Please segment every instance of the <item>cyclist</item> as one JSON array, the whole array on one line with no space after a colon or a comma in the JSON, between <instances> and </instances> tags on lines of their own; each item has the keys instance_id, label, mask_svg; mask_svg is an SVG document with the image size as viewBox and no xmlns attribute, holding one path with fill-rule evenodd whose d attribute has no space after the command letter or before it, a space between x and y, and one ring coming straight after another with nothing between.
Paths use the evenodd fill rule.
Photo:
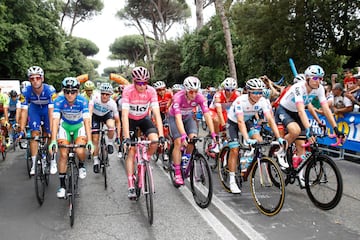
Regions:
<instances>
[{"instance_id":1,"label":"cyclist","mask_svg":"<svg viewBox=\"0 0 360 240\"><path fill-rule=\"evenodd\" d=\"M169 106L170 106L172 98L172 94L171 93L166 91L166 86L164 82L162 81L156 81L153 86L156 90L158 98L159 105L161 117L163 121L165 120Z\"/></svg>"},{"instance_id":2,"label":"cyclist","mask_svg":"<svg viewBox=\"0 0 360 240\"><path fill-rule=\"evenodd\" d=\"M273 115L270 103L263 96L263 91L266 87L262 80L255 78L246 81L246 86L245 86L247 93L240 96L233 102L228 112L228 131L230 139L229 144L230 152L228 165L230 178L229 181L231 192L235 194L242 193L235 181L235 173L239 150L239 129L245 144L253 144L257 142L262 142L262 138L258 129L256 129L256 124L253 120L256 115L260 112L262 112L266 118L276 138L281 145L285 145L285 140L281 138L276 124Z\"/></svg>"},{"instance_id":3,"label":"cyclist","mask_svg":"<svg viewBox=\"0 0 360 240\"><path fill-rule=\"evenodd\" d=\"M71 141L70 132L74 132L74 142L77 144L86 144L86 148L92 151L94 147L91 140L91 131L90 116L88 106L88 102L85 97L78 94L80 85L77 79L73 77L66 77L62 82L62 86L64 94L58 97L54 102L54 107L52 123L52 133L51 142L49 145L49 153L57 152L58 148L58 144L69 144ZM58 163L60 185L57 191L57 198L64 198L66 191L65 179L67 167L68 148L60 148L60 155ZM84 148L77 148L76 151L79 161L79 178L83 180L86 176L86 170L84 164L86 157L86 153Z\"/></svg>"},{"instance_id":4,"label":"cyclist","mask_svg":"<svg viewBox=\"0 0 360 240\"><path fill-rule=\"evenodd\" d=\"M49 85L44 83L44 72L42 68L38 66L33 66L28 69L27 74L29 82L30 80L31 85L25 88L20 96L21 108L23 109L21 110L20 125L21 137L27 133L25 128L28 122L32 137L39 136L40 132L41 122L44 122L43 129L43 134L50 136L51 123L48 119L52 119L53 107L53 96L56 92L54 88ZM32 139L30 142L30 148L32 163L32 167L30 172L31 176L35 174L35 162L38 149L38 143ZM54 175L57 171L56 161L55 159L51 161L50 171Z\"/></svg>"},{"instance_id":5,"label":"cyclist","mask_svg":"<svg viewBox=\"0 0 360 240\"><path fill-rule=\"evenodd\" d=\"M158 97L154 88L147 85L151 75L145 67L140 66L134 68L132 71L133 84L130 85L124 88L122 96L122 127L124 139L124 142L127 146L130 139L130 131L135 132L137 127L139 127L142 133L147 136L150 141L154 141L159 140L160 142L164 142L163 127L159 109ZM134 186L134 167L135 147L130 147L126 161L126 167L128 183L128 199L136 199L136 194ZM147 155L152 156L157 148L157 144L150 144ZM155 119L156 128L149 116L149 112L150 108Z\"/></svg>"},{"instance_id":6,"label":"cyclist","mask_svg":"<svg viewBox=\"0 0 360 240\"><path fill-rule=\"evenodd\" d=\"M169 110L169 125L171 134L174 140L174 149L172 154L175 170L175 183L178 185L183 185L184 183L181 173L180 165L181 159L181 146L187 147L187 137L191 138L196 137L198 131L196 122L193 117L193 109L198 106L200 106L206 121L211 133L211 136L215 142L216 135L214 131L214 128L207 104L207 99L199 92L201 84L199 79L196 77L190 76L185 79L183 84L185 89L175 94L173 98L173 102ZM192 152L191 146L185 151L188 153Z\"/></svg>"},{"instance_id":7,"label":"cyclist","mask_svg":"<svg viewBox=\"0 0 360 240\"><path fill-rule=\"evenodd\" d=\"M17 129L19 125L18 125L20 117L21 108L21 104L19 100L18 99L18 94L15 90L11 90L9 94L10 95L9 106L9 119L10 125L14 128L12 129ZM10 131L9 138L9 145L12 143L13 137L11 133L14 131Z\"/></svg>"},{"instance_id":8,"label":"cyclist","mask_svg":"<svg viewBox=\"0 0 360 240\"><path fill-rule=\"evenodd\" d=\"M222 84L223 86L224 87L215 93L214 98L209 107L210 113L213 121L215 133L218 134L220 130L221 131L225 130L225 125L227 121L227 111L230 107L232 103L240 94L237 90L236 92L237 86L237 81L233 78L229 77L224 80Z\"/></svg>"},{"instance_id":9,"label":"cyclist","mask_svg":"<svg viewBox=\"0 0 360 240\"><path fill-rule=\"evenodd\" d=\"M116 102L110 97L113 93L113 86L109 83L101 83L100 87L100 92L93 95L89 103L89 110L92 117L92 130L99 130L101 123L105 123L108 129L107 136L109 141L107 145L107 150L110 155L114 152L115 126L119 137L120 133L120 120ZM94 156L94 162L93 169L94 173L99 173L99 165L100 163L98 155L99 155L99 131L93 131L92 135L92 139L95 147Z\"/></svg>"},{"instance_id":10,"label":"cyclist","mask_svg":"<svg viewBox=\"0 0 360 240\"><path fill-rule=\"evenodd\" d=\"M305 106L312 107L311 101L317 96L319 100L324 114L338 137L342 137L342 133L338 129L335 121L325 96L325 92L324 88L320 83L323 79L324 75L324 71L322 67L318 65L310 65L305 71L305 81L300 81L292 86L285 94L283 98L281 99L280 104L276 111L275 115L277 123L283 124L287 131L285 138L290 145L293 142L298 138L300 134L305 135L307 140L311 142L315 141L307 115L305 111ZM277 155L280 165L285 168L289 167L289 166L285 158L285 151L280 151ZM297 155L304 159L305 157L305 149L300 145L301 141L296 141L296 145ZM303 177L303 174L299 173L301 181Z\"/></svg>"},{"instance_id":11,"label":"cyclist","mask_svg":"<svg viewBox=\"0 0 360 240\"><path fill-rule=\"evenodd\" d=\"M90 100L92 95L94 90L95 90L95 84L91 81L89 80L84 83L84 91L81 95L85 97L89 102Z\"/></svg>"},{"instance_id":12,"label":"cyclist","mask_svg":"<svg viewBox=\"0 0 360 240\"><path fill-rule=\"evenodd\" d=\"M2 119L1 123L6 127L10 126L9 125L8 121L9 102L9 96L6 94L1 92L1 87L0 90L0 118Z\"/></svg>"},{"instance_id":13,"label":"cyclist","mask_svg":"<svg viewBox=\"0 0 360 240\"><path fill-rule=\"evenodd\" d=\"M172 88L172 94L174 95L179 91L183 90L183 88L182 84L174 84Z\"/></svg>"}]
</instances>

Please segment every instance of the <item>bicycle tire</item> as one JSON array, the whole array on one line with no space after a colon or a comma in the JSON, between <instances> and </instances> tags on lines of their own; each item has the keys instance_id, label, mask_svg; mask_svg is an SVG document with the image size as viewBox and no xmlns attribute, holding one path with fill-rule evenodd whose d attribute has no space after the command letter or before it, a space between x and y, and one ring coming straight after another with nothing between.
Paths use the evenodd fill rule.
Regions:
<instances>
[{"instance_id":1,"label":"bicycle tire","mask_svg":"<svg viewBox=\"0 0 360 240\"><path fill-rule=\"evenodd\" d=\"M308 164L305 171L305 185L308 196L315 206L323 210L330 210L336 207L340 201L342 197L343 187L343 182L340 170L338 168L333 160L329 157L325 155L321 154L316 157L313 157ZM320 199L322 194L325 194L326 191L328 191L324 199Z\"/></svg>"},{"instance_id":2,"label":"bicycle tire","mask_svg":"<svg viewBox=\"0 0 360 240\"><path fill-rule=\"evenodd\" d=\"M147 212L148 220L150 225L154 224L153 223L154 216L153 209L153 191L154 193L152 182L153 184L151 170L150 165L147 161L145 164L144 181L144 190Z\"/></svg>"},{"instance_id":3,"label":"bicycle tire","mask_svg":"<svg viewBox=\"0 0 360 240\"><path fill-rule=\"evenodd\" d=\"M43 173L43 169L40 157L38 155L36 160L35 167L35 173L34 177L35 191L36 199L40 206L43 204L45 195L45 177Z\"/></svg>"},{"instance_id":4,"label":"bicycle tire","mask_svg":"<svg viewBox=\"0 0 360 240\"><path fill-rule=\"evenodd\" d=\"M224 146L226 147L223 147L218 155L217 165L218 171L218 176L221 184L225 191L230 192L231 192L230 188L230 184L229 182L230 178L228 166L228 161L229 157L230 149L228 146ZM235 180L240 190L241 188L242 182L241 175L238 170L235 173Z\"/></svg>"},{"instance_id":5,"label":"bicycle tire","mask_svg":"<svg viewBox=\"0 0 360 240\"><path fill-rule=\"evenodd\" d=\"M207 161L203 155L198 152L190 161L191 166L190 175L190 180L191 190L195 201L198 206L202 208L207 208L211 202L212 198L213 190L211 174L211 170L209 166Z\"/></svg>"},{"instance_id":6,"label":"bicycle tire","mask_svg":"<svg viewBox=\"0 0 360 240\"><path fill-rule=\"evenodd\" d=\"M70 164L69 175L68 189L69 193L68 192L69 208L69 213L70 225L72 228L75 220L75 202L76 186L75 188L76 181L74 163Z\"/></svg>"},{"instance_id":7,"label":"bicycle tire","mask_svg":"<svg viewBox=\"0 0 360 240\"><path fill-rule=\"evenodd\" d=\"M50 160L51 156L49 154L45 155L47 156L46 159L46 166L44 168L44 177L46 186L48 186L50 181Z\"/></svg>"},{"instance_id":8,"label":"bicycle tire","mask_svg":"<svg viewBox=\"0 0 360 240\"><path fill-rule=\"evenodd\" d=\"M104 185L105 191L107 188L107 171L106 166L107 168L107 162L108 156L106 146L105 144L102 144L101 149L101 164L102 174L104 178Z\"/></svg>"},{"instance_id":9,"label":"bicycle tire","mask_svg":"<svg viewBox=\"0 0 360 240\"><path fill-rule=\"evenodd\" d=\"M179 188L181 185L175 183L175 170L172 158L172 154L174 147L174 146L175 145L171 144L169 152L169 161L168 166L169 166L168 170L170 177L172 183L175 188ZM183 178L185 182L184 175L183 177ZM181 170L182 172L182 169ZM182 174L183 176L183 173Z\"/></svg>"},{"instance_id":10,"label":"bicycle tire","mask_svg":"<svg viewBox=\"0 0 360 240\"><path fill-rule=\"evenodd\" d=\"M2 160L5 161L6 159L7 151L6 146L3 142L0 146L1 156L2 154Z\"/></svg>"},{"instance_id":11,"label":"bicycle tire","mask_svg":"<svg viewBox=\"0 0 360 240\"><path fill-rule=\"evenodd\" d=\"M26 159L27 173L30 179L33 176L30 173L32 165L31 153L30 152L30 148L29 146L26 150Z\"/></svg>"},{"instance_id":12,"label":"bicycle tire","mask_svg":"<svg viewBox=\"0 0 360 240\"><path fill-rule=\"evenodd\" d=\"M264 157L260 159L260 168L258 161L253 162L250 172L250 189L256 208L263 214L267 216L273 216L279 213L283 206L285 197L285 186L283 177L280 169L276 162L271 159L272 158ZM277 179L276 184L274 184L273 179L275 175ZM261 174L263 176L262 181L260 176ZM271 169L271 174L269 174L269 169Z\"/></svg>"}]
</instances>

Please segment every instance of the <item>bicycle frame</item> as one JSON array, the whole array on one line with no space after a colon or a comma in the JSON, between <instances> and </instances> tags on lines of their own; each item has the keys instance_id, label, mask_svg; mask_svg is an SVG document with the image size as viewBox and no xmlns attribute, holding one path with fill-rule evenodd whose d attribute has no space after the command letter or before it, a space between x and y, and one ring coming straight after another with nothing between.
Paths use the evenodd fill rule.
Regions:
<instances>
[{"instance_id":1,"label":"bicycle frame","mask_svg":"<svg viewBox=\"0 0 360 240\"><path fill-rule=\"evenodd\" d=\"M139 177L138 186L142 192L142 194L145 194L145 189L143 184L144 182L145 170L145 162L147 163L146 164L150 164L150 160L147 154L147 146L152 143L157 143L158 141L141 140L135 143L136 147L135 159L137 164L137 167L138 171L141 170L138 173L138 179ZM155 193L155 191L152 173L151 168L149 168L149 174L150 176L153 193Z\"/></svg>"}]
</instances>

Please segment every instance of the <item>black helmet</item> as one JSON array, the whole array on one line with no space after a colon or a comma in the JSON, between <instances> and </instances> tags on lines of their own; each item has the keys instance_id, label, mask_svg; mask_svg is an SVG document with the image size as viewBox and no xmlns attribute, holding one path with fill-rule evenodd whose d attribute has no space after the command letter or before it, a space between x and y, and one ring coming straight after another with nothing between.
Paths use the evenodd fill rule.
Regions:
<instances>
[{"instance_id":1,"label":"black helmet","mask_svg":"<svg viewBox=\"0 0 360 240\"><path fill-rule=\"evenodd\" d=\"M17 97L18 94L17 93L15 90L11 90L10 93L10 97Z\"/></svg>"}]
</instances>

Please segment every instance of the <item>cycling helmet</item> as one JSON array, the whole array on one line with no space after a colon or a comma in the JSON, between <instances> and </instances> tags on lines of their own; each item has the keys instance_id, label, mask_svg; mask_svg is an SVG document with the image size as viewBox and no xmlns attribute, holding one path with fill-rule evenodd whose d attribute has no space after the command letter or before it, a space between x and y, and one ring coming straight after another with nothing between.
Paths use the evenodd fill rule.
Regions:
<instances>
[{"instance_id":1,"label":"cycling helmet","mask_svg":"<svg viewBox=\"0 0 360 240\"><path fill-rule=\"evenodd\" d=\"M223 84L223 88L228 89L236 89L237 87L237 82L234 78L230 77L229 77L224 80L222 86Z\"/></svg>"},{"instance_id":2,"label":"cycling helmet","mask_svg":"<svg viewBox=\"0 0 360 240\"><path fill-rule=\"evenodd\" d=\"M12 97L17 97L18 94L17 93L15 90L11 90L9 94L11 98Z\"/></svg>"},{"instance_id":3,"label":"cycling helmet","mask_svg":"<svg viewBox=\"0 0 360 240\"><path fill-rule=\"evenodd\" d=\"M27 76L30 77L31 75L35 75L37 74L41 76L44 76L44 72L43 69L38 66L34 66L30 67L27 71Z\"/></svg>"},{"instance_id":4,"label":"cycling helmet","mask_svg":"<svg viewBox=\"0 0 360 240\"><path fill-rule=\"evenodd\" d=\"M68 89L79 89L80 84L79 83L77 79L78 78L72 77L66 77L62 82L62 87Z\"/></svg>"},{"instance_id":5,"label":"cycling helmet","mask_svg":"<svg viewBox=\"0 0 360 240\"><path fill-rule=\"evenodd\" d=\"M101 83L100 88L100 92L102 93L106 93L113 94L113 88L111 84L109 83Z\"/></svg>"},{"instance_id":6,"label":"cycling helmet","mask_svg":"<svg viewBox=\"0 0 360 240\"><path fill-rule=\"evenodd\" d=\"M173 91L178 91L183 90L183 86L180 84L174 84L172 88Z\"/></svg>"},{"instance_id":7,"label":"cycling helmet","mask_svg":"<svg viewBox=\"0 0 360 240\"><path fill-rule=\"evenodd\" d=\"M323 68L318 65L312 65L310 66L306 69L304 73L306 77L310 77L314 76L319 77L323 77L325 73L324 72Z\"/></svg>"},{"instance_id":8,"label":"cycling helmet","mask_svg":"<svg viewBox=\"0 0 360 240\"><path fill-rule=\"evenodd\" d=\"M150 79L150 75L148 70L144 67L140 66L141 67L135 67L132 71L132 77L134 81L148 81Z\"/></svg>"},{"instance_id":9,"label":"cycling helmet","mask_svg":"<svg viewBox=\"0 0 360 240\"><path fill-rule=\"evenodd\" d=\"M155 89L159 89L166 88L166 86L164 82L162 81L158 81L156 82L155 82L153 86Z\"/></svg>"},{"instance_id":10,"label":"cycling helmet","mask_svg":"<svg viewBox=\"0 0 360 240\"><path fill-rule=\"evenodd\" d=\"M216 92L216 88L214 87L210 87L209 90L209 92Z\"/></svg>"},{"instance_id":11,"label":"cycling helmet","mask_svg":"<svg viewBox=\"0 0 360 240\"><path fill-rule=\"evenodd\" d=\"M306 74L297 74L294 79L293 82L294 84L298 82L305 81L306 80L305 75Z\"/></svg>"},{"instance_id":12,"label":"cycling helmet","mask_svg":"<svg viewBox=\"0 0 360 240\"><path fill-rule=\"evenodd\" d=\"M263 81L257 78L252 78L254 79L249 79L246 83L246 88L249 90L262 89L266 88L266 87Z\"/></svg>"},{"instance_id":13,"label":"cycling helmet","mask_svg":"<svg viewBox=\"0 0 360 240\"><path fill-rule=\"evenodd\" d=\"M84 85L84 89L87 90L94 90L95 88L95 84L91 81L89 80L85 82Z\"/></svg>"},{"instance_id":14,"label":"cycling helmet","mask_svg":"<svg viewBox=\"0 0 360 240\"><path fill-rule=\"evenodd\" d=\"M185 79L183 84L186 90L186 91L193 90L199 90L201 85L200 80L196 77L190 76L186 78Z\"/></svg>"},{"instance_id":15,"label":"cycling helmet","mask_svg":"<svg viewBox=\"0 0 360 240\"><path fill-rule=\"evenodd\" d=\"M23 92L27 86L31 86L31 85L30 81L23 81L21 84L21 92Z\"/></svg>"}]
</instances>

